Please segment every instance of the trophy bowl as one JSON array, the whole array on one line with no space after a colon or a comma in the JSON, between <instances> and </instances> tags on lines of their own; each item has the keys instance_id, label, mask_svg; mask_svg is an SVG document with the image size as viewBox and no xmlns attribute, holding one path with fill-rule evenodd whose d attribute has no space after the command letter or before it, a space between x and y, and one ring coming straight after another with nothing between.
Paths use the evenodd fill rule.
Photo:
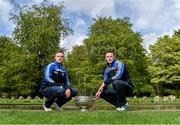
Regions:
<instances>
[{"instance_id":1,"label":"trophy bowl","mask_svg":"<svg viewBox=\"0 0 180 125\"><path fill-rule=\"evenodd\" d=\"M77 107L79 107L82 112L88 111L87 110L91 107L92 107L95 102L96 98L95 100L94 96L76 96L73 98Z\"/></svg>"}]
</instances>

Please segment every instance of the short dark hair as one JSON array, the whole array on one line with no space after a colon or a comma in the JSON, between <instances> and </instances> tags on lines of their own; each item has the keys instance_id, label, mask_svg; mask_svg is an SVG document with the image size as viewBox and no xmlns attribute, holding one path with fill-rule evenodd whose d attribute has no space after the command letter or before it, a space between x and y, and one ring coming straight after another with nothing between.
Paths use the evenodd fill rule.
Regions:
<instances>
[{"instance_id":1,"label":"short dark hair","mask_svg":"<svg viewBox=\"0 0 180 125\"><path fill-rule=\"evenodd\" d=\"M107 50L106 50L104 55L106 56L107 53L113 53L114 57L116 57L115 50L109 49Z\"/></svg>"},{"instance_id":2,"label":"short dark hair","mask_svg":"<svg viewBox=\"0 0 180 125\"><path fill-rule=\"evenodd\" d=\"M114 51L112 50L107 50L106 49L105 54L109 53L113 53L114 55Z\"/></svg>"},{"instance_id":3,"label":"short dark hair","mask_svg":"<svg viewBox=\"0 0 180 125\"><path fill-rule=\"evenodd\" d=\"M55 53L55 55L58 53L63 53L63 54L65 53L61 50L57 50Z\"/></svg>"}]
</instances>

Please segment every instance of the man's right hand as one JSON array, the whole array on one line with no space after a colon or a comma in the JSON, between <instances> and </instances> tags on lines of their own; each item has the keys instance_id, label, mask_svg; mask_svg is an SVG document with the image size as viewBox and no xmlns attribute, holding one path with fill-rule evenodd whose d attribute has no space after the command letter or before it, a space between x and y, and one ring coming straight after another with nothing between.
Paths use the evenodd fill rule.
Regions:
<instances>
[{"instance_id":1,"label":"man's right hand","mask_svg":"<svg viewBox=\"0 0 180 125\"><path fill-rule=\"evenodd\" d=\"M95 96L96 99L100 98L100 96L103 91L105 86L106 86L104 82L103 82L100 87Z\"/></svg>"},{"instance_id":2,"label":"man's right hand","mask_svg":"<svg viewBox=\"0 0 180 125\"><path fill-rule=\"evenodd\" d=\"M95 96L96 99L100 98L100 96L102 92L100 91L98 91Z\"/></svg>"},{"instance_id":3,"label":"man's right hand","mask_svg":"<svg viewBox=\"0 0 180 125\"><path fill-rule=\"evenodd\" d=\"M71 95L71 90L70 89L66 89L65 94L66 98L68 99Z\"/></svg>"}]
</instances>

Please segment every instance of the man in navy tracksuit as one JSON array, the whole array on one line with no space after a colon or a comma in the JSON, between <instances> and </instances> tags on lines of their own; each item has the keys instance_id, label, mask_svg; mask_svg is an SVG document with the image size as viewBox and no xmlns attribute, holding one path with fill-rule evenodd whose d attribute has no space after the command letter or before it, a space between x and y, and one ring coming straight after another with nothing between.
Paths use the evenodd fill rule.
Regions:
<instances>
[{"instance_id":1,"label":"man in navy tracksuit","mask_svg":"<svg viewBox=\"0 0 180 125\"><path fill-rule=\"evenodd\" d=\"M52 109L50 108L52 104L54 104L56 109L59 110L60 110L60 107L67 102L73 97L77 95L78 91L75 89L70 87L69 79L67 73L66 69L62 66L62 63L64 59L64 53L61 51L57 51L55 54L55 62L53 62L48 65L47 66L44 73L44 81L41 86L40 90L42 93L46 98L46 100L43 105L45 111L52 111Z\"/></svg>"},{"instance_id":2,"label":"man in navy tracksuit","mask_svg":"<svg viewBox=\"0 0 180 125\"><path fill-rule=\"evenodd\" d=\"M98 98L100 97L104 99L110 103L117 107L116 111L123 111L127 109L128 105L126 101L126 96L130 94L131 92L132 87L132 83L130 79L128 71L124 63L121 61L115 59L114 54L112 51L107 51L105 55L106 62L107 60L108 65L105 71L104 72L104 81L97 92L95 96ZM112 88L107 88L107 87L111 82L112 84Z\"/></svg>"}]
</instances>

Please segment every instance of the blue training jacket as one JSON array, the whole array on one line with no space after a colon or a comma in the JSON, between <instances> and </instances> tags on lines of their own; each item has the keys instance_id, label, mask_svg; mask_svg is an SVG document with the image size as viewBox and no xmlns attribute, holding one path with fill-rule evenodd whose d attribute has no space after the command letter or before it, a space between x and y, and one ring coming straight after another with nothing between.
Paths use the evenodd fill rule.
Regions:
<instances>
[{"instance_id":1,"label":"blue training jacket","mask_svg":"<svg viewBox=\"0 0 180 125\"><path fill-rule=\"evenodd\" d=\"M111 63L113 64L109 64L104 72L104 83L107 85L111 83L112 81L116 80L120 80L128 82L130 84L132 84L130 79L128 71L125 65L122 61L118 60L115 60Z\"/></svg>"},{"instance_id":2,"label":"blue training jacket","mask_svg":"<svg viewBox=\"0 0 180 125\"><path fill-rule=\"evenodd\" d=\"M56 62L53 62L47 65L47 66L44 73L44 84L43 82L44 86L43 84L44 87L53 86L57 86L61 85L65 87L65 88L69 88L70 86L70 84L68 76L67 71L60 63L55 61Z\"/></svg>"}]
</instances>

